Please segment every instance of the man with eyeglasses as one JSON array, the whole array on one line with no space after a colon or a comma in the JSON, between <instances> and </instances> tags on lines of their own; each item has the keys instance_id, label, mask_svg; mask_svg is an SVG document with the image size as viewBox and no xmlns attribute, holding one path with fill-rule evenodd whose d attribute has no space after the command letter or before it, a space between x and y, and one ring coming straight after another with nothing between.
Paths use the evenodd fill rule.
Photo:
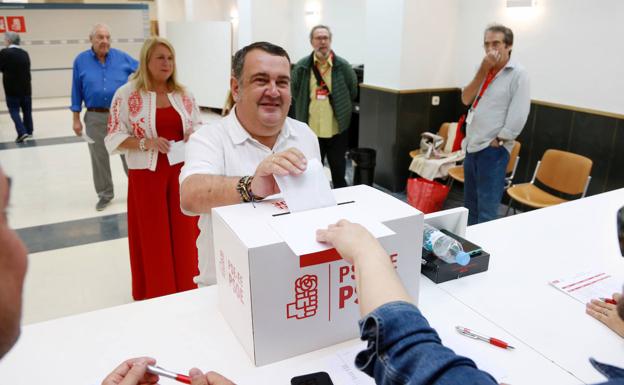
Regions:
<instances>
[{"instance_id":1,"label":"man with eyeglasses","mask_svg":"<svg viewBox=\"0 0 624 385\"><path fill-rule=\"evenodd\" d=\"M513 31L502 25L491 25L484 32L484 45L485 55L472 81L463 89L461 97L464 104L470 108L466 118L466 136L462 146L466 153L464 164L464 205L469 211L468 225L486 222L497 218L498 208L503 194L506 169L515 138L520 134L526 122L530 108L529 78L527 72L511 56L513 41Z\"/></svg>"},{"instance_id":2,"label":"man with eyeglasses","mask_svg":"<svg viewBox=\"0 0 624 385\"><path fill-rule=\"evenodd\" d=\"M331 48L332 34L328 26L322 25L317 25L310 31L310 42L313 48L312 54L300 60L293 68L291 86L294 102L296 119L306 123L310 126L318 138L322 162L327 155L334 189L347 186L345 178L346 161L345 154L348 148L348 129L350 125L353 106L353 102L357 95L357 78L350 64L343 58L336 55Z\"/></svg>"}]
</instances>

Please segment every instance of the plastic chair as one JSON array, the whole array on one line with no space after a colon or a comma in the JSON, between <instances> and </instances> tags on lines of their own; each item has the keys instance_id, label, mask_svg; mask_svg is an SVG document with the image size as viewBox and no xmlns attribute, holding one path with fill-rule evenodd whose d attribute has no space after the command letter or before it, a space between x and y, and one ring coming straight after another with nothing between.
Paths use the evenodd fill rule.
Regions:
<instances>
[{"instance_id":1,"label":"plastic chair","mask_svg":"<svg viewBox=\"0 0 624 385\"><path fill-rule=\"evenodd\" d=\"M521 143L517 141L514 141L514 145L510 154L509 162L508 162L506 170L505 183L505 189L509 188L511 185L520 159L519 154L521 146ZM462 165L449 169L449 179L447 183L449 187L452 187L453 182L457 181L464 184L464 170Z\"/></svg>"},{"instance_id":2,"label":"plastic chair","mask_svg":"<svg viewBox=\"0 0 624 385\"><path fill-rule=\"evenodd\" d=\"M519 202L526 206L533 208L542 208L585 197L591 178L590 174L593 163L591 159L574 153L559 150L549 149L544 154L536 166L531 182L511 186L507 191L510 198L506 214L507 215L514 201Z\"/></svg>"}]
</instances>

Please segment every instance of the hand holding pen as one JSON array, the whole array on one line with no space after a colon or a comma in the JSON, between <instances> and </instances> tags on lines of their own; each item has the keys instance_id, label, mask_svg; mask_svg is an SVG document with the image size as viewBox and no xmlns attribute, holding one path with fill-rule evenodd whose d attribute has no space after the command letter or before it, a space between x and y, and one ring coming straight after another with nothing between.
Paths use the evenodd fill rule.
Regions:
<instances>
[{"instance_id":1,"label":"hand holding pen","mask_svg":"<svg viewBox=\"0 0 624 385\"><path fill-rule=\"evenodd\" d=\"M606 298L594 299L589 303L586 304L586 313L604 324L609 328L620 336L624 338L624 320L620 318L617 310L618 304L622 299L620 294L614 294L612 298Z\"/></svg>"},{"instance_id":2,"label":"hand holding pen","mask_svg":"<svg viewBox=\"0 0 624 385\"><path fill-rule=\"evenodd\" d=\"M155 359L148 357L140 357L127 360L122 363L107 376L102 383L102 385L133 385L154 384L158 383L159 377L154 374L148 373L147 369L148 365L152 365L156 363Z\"/></svg>"},{"instance_id":3,"label":"hand holding pen","mask_svg":"<svg viewBox=\"0 0 624 385\"><path fill-rule=\"evenodd\" d=\"M467 337L482 341L501 348L506 349L516 349L510 345L506 342L499 339L493 337L489 337L470 329L460 326L456 326L456 330L461 334Z\"/></svg>"},{"instance_id":4,"label":"hand holding pen","mask_svg":"<svg viewBox=\"0 0 624 385\"><path fill-rule=\"evenodd\" d=\"M194 385L235 385L231 381L215 372L201 373L203 372L196 368L191 369L188 376L170 371L156 365L156 360L149 357L142 357L126 360L120 365L103 380L102 385L149 385L159 383L160 376L174 380L182 383Z\"/></svg>"}]
</instances>

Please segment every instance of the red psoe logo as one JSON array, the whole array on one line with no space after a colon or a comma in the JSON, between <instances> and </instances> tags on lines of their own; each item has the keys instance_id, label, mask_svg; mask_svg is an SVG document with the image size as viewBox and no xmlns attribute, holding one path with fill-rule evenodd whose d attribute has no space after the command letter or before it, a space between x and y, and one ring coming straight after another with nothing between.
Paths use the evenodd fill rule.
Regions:
<instances>
[{"instance_id":1,"label":"red psoe logo","mask_svg":"<svg viewBox=\"0 0 624 385\"><path fill-rule=\"evenodd\" d=\"M274 207L275 207L281 210L288 210L288 207L285 201L281 200L280 201L276 201L272 203Z\"/></svg>"},{"instance_id":2,"label":"red psoe logo","mask_svg":"<svg viewBox=\"0 0 624 385\"><path fill-rule=\"evenodd\" d=\"M316 314L318 306L318 277L315 275L304 275L296 280L294 287L295 291L295 302L287 304L287 319L293 318L300 319L308 318L313 316Z\"/></svg>"},{"instance_id":3,"label":"red psoe logo","mask_svg":"<svg viewBox=\"0 0 624 385\"><path fill-rule=\"evenodd\" d=\"M25 33L26 31L25 21L24 16L7 16L7 26L9 31L10 31L21 33Z\"/></svg>"}]
</instances>

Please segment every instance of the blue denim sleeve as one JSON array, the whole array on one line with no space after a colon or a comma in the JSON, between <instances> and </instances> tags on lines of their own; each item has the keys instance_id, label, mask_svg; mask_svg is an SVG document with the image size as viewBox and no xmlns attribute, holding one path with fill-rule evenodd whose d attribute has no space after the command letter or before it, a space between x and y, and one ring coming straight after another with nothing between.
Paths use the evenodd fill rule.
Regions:
<instances>
[{"instance_id":1,"label":"blue denim sleeve","mask_svg":"<svg viewBox=\"0 0 624 385\"><path fill-rule=\"evenodd\" d=\"M439 336L416 307L408 302L391 302L376 309L360 321L361 339L369 342L367 348L356 356L355 365L374 379L377 385L408 384L412 385L429 384L441 385L460 384L497 384L494 378L487 373L478 369L472 360L455 354L452 350L442 345Z\"/></svg>"}]
</instances>

